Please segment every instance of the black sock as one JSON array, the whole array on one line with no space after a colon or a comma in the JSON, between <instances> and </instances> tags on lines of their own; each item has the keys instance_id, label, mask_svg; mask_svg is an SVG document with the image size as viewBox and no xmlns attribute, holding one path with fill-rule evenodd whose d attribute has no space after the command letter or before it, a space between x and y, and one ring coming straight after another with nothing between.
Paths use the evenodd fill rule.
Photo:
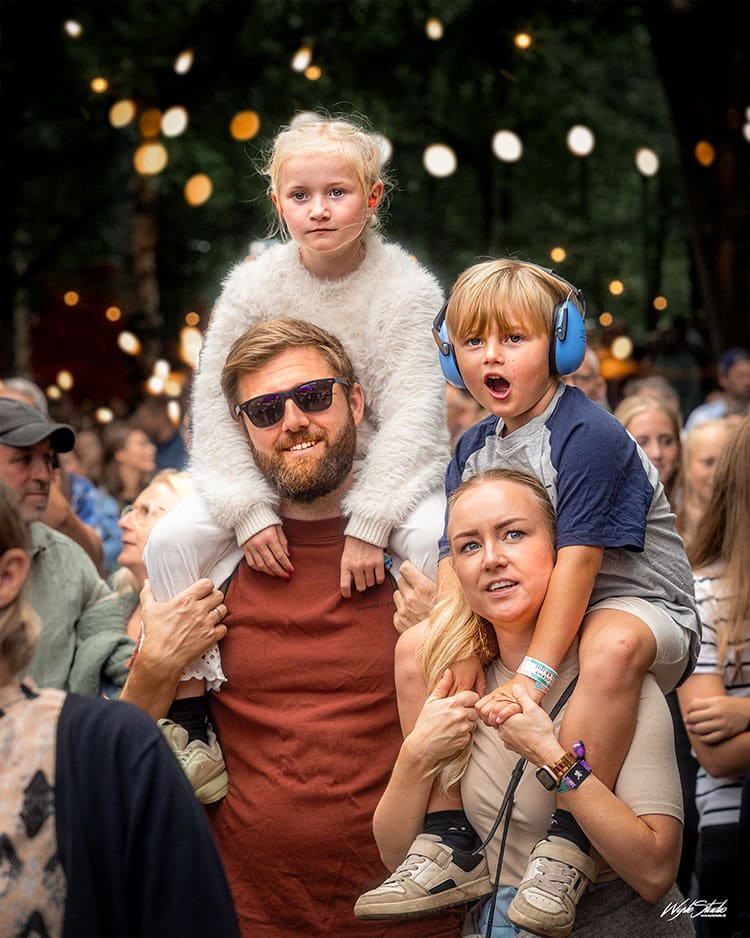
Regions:
<instances>
[{"instance_id":1,"label":"black sock","mask_svg":"<svg viewBox=\"0 0 750 938\"><path fill-rule=\"evenodd\" d=\"M462 810L446 810L442 811L429 812L425 817L423 833L438 835L443 843L455 848L466 851L471 851L477 843L477 835L465 814Z\"/></svg>"},{"instance_id":2,"label":"black sock","mask_svg":"<svg viewBox=\"0 0 750 938\"><path fill-rule=\"evenodd\" d=\"M198 740L208 743L207 727L208 717L207 695L178 699L173 702L167 715L169 719L177 723L187 730L189 741Z\"/></svg>"},{"instance_id":3,"label":"black sock","mask_svg":"<svg viewBox=\"0 0 750 938\"><path fill-rule=\"evenodd\" d=\"M577 845L584 853L588 854L590 849L590 842L571 812L557 808L553 813L551 819L548 829L547 836L551 835L565 839Z\"/></svg>"}]
</instances>

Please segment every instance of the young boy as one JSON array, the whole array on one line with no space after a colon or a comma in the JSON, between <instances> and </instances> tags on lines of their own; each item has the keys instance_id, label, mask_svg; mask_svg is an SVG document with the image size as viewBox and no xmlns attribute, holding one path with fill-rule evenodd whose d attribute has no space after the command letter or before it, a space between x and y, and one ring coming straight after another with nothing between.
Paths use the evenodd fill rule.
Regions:
<instances>
[{"instance_id":1,"label":"young boy","mask_svg":"<svg viewBox=\"0 0 750 938\"><path fill-rule=\"evenodd\" d=\"M575 637L579 638L580 675L561 727L560 742L569 749L576 740L585 740L586 759L603 782L612 788L632 738L643 676L650 669L666 694L694 668L700 636L690 568L657 472L623 427L605 410L559 379L579 366L584 354L583 297L571 283L536 265L505 259L473 265L458 278L446 308L441 354L450 359L444 370L455 383L462 382L491 415L460 437L445 478L448 496L463 479L489 468L506 467L528 471L544 482L557 513L556 563L531 645L515 679L480 700L477 706L486 724L497 724L519 711L511 685L522 684L537 703L553 684L559 666ZM507 913L511 922L535 934L561 938L573 930L575 905L595 873L589 841L571 813L557 809L552 816L547 837L534 847L527 871ZM439 838L449 847L446 882L458 883L468 827L452 812L444 812L454 829ZM447 905L448 887L434 879L422 897L414 874L403 899L410 912ZM411 854L392 876L389 893L393 916L399 915L399 871L415 861ZM439 819L428 813L425 826L434 836ZM440 552L442 568L449 550L444 536Z\"/></svg>"}]
</instances>

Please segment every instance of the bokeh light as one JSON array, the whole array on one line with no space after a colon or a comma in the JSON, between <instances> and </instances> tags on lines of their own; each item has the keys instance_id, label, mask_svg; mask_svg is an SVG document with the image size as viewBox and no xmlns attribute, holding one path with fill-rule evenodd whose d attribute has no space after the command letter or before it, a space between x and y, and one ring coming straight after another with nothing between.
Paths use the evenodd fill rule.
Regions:
<instances>
[{"instance_id":1,"label":"bokeh light","mask_svg":"<svg viewBox=\"0 0 750 938\"><path fill-rule=\"evenodd\" d=\"M196 328L192 326L185 326L180 331L180 339L179 352L181 360L194 369L197 369L203 338L202 333Z\"/></svg>"},{"instance_id":2,"label":"bokeh light","mask_svg":"<svg viewBox=\"0 0 750 938\"><path fill-rule=\"evenodd\" d=\"M183 106L174 106L165 111L161 119L160 125L162 133L167 137L173 138L182 134L188 126L188 112Z\"/></svg>"},{"instance_id":3,"label":"bokeh light","mask_svg":"<svg viewBox=\"0 0 750 938\"><path fill-rule=\"evenodd\" d=\"M97 422L101 424L106 424L112 422L114 415L113 411L108 407L100 407L96 409L94 416Z\"/></svg>"},{"instance_id":4,"label":"bokeh light","mask_svg":"<svg viewBox=\"0 0 750 938\"><path fill-rule=\"evenodd\" d=\"M63 301L67 306L71 307L77 305L80 299L79 295L76 291L70 290L65 292L63 296Z\"/></svg>"},{"instance_id":5,"label":"bokeh light","mask_svg":"<svg viewBox=\"0 0 750 938\"><path fill-rule=\"evenodd\" d=\"M205 174L196 174L189 179L185 184L183 193L186 202L192 206L199 206L205 203L211 197L213 190L213 185L211 179Z\"/></svg>"},{"instance_id":6,"label":"bokeh light","mask_svg":"<svg viewBox=\"0 0 750 938\"><path fill-rule=\"evenodd\" d=\"M75 20L70 19L65 21L64 25L64 29L68 36L75 39L80 38L83 34L83 29L80 23Z\"/></svg>"},{"instance_id":7,"label":"bokeh light","mask_svg":"<svg viewBox=\"0 0 750 938\"><path fill-rule=\"evenodd\" d=\"M694 150L695 160L702 166L707 167L713 164L716 154L714 146L708 141L702 140L697 143Z\"/></svg>"},{"instance_id":8,"label":"bokeh light","mask_svg":"<svg viewBox=\"0 0 750 938\"><path fill-rule=\"evenodd\" d=\"M139 129L143 138L150 138L157 137L161 130L161 126L162 114L160 110L155 108L150 108L143 112L139 120Z\"/></svg>"},{"instance_id":9,"label":"bokeh light","mask_svg":"<svg viewBox=\"0 0 750 938\"><path fill-rule=\"evenodd\" d=\"M46 390L46 396L51 400L60 400L62 396L62 393L60 389L57 385L50 385Z\"/></svg>"},{"instance_id":10,"label":"bokeh light","mask_svg":"<svg viewBox=\"0 0 750 938\"><path fill-rule=\"evenodd\" d=\"M601 313L598 320L600 325L604 327L611 326L614 320L611 313L604 311L606 312Z\"/></svg>"},{"instance_id":11,"label":"bokeh light","mask_svg":"<svg viewBox=\"0 0 750 938\"><path fill-rule=\"evenodd\" d=\"M595 138L593 132L587 127L583 125L575 125L569 131L566 138L566 144L571 153L577 156L582 157L588 156L593 150L595 146Z\"/></svg>"},{"instance_id":12,"label":"bokeh light","mask_svg":"<svg viewBox=\"0 0 750 938\"><path fill-rule=\"evenodd\" d=\"M633 343L630 337L625 335L616 337L611 345L611 353L613 357L621 361L622 361L630 357L633 351Z\"/></svg>"},{"instance_id":13,"label":"bokeh light","mask_svg":"<svg viewBox=\"0 0 750 938\"><path fill-rule=\"evenodd\" d=\"M567 256L565 249L558 246L553 248L550 252L550 257L554 263L560 263L564 262Z\"/></svg>"},{"instance_id":14,"label":"bokeh light","mask_svg":"<svg viewBox=\"0 0 750 938\"><path fill-rule=\"evenodd\" d=\"M667 308L668 304L666 297L660 295L654 298L653 302L653 306L655 310L661 311Z\"/></svg>"},{"instance_id":15,"label":"bokeh light","mask_svg":"<svg viewBox=\"0 0 750 938\"><path fill-rule=\"evenodd\" d=\"M174 71L178 74L185 74L190 71L194 61L194 55L192 49L187 49L180 53L175 60L174 67Z\"/></svg>"},{"instance_id":16,"label":"bokeh light","mask_svg":"<svg viewBox=\"0 0 750 938\"><path fill-rule=\"evenodd\" d=\"M163 171L167 164L168 160L168 155L165 147L160 143L147 143L140 146L136 151L133 158L134 167L139 174L144 175L155 175Z\"/></svg>"},{"instance_id":17,"label":"bokeh light","mask_svg":"<svg viewBox=\"0 0 750 938\"><path fill-rule=\"evenodd\" d=\"M68 370L62 369L64 370L59 371L56 378L56 382L59 388L65 391L71 390L74 384L74 379L72 373Z\"/></svg>"},{"instance_id":18,"label":"bokeh light","mask_svg":"<svg viewBox=\"0 0 750 938\"><path fill-rule=\"evenodd\" d=\"M440 178L444 178L454 173L458 165L456 155L452 148L442 143L428 145L423 154L423 163L424 167L430 175Z\"/></svg>"},{"instance_id":19,"label":"bokeh light","mask_svg":"<svg viewBox=\"0 0 750 938\"><path fill-rule=\"evenodd\" d=\"M530 35L526 33L518 33L514 38L514 43L517 48L524 50L528 49L532 45L532 40Z\"/></svg>"},{"instance_id":20,"label":"bokeh light","mask_svg":"<svg viewBox=\"0 0 750 938\"><path fill-rule=\"evenodd\" d=\"M659 158L653 150L646 148L641 148L636 152L635 161L636 167L641 174L647 177L653 176L658 172L660 164Z\"/></svg>"},{"instance_id":21,"label":"bokeh light","mask_svg":"<svg viewBox=\"0 0 750 938\"><path fill-rule=\"evenodd\" d=\"M200 317L198 313L193 311L191 311L186 314L185 319L186 324L190 326L197 326L200 321Z\"/></svg>"},{"instance_id":22,"label":"bokeh light","mask_svg":"<svg viewBox=\"0 0 750 938\"><path fill-rule=\"evenodd\" d=\"M624 291L624 285L621 280L614 279L616 280L611 281L608 287L609 291L612 295L617 296L621 295Z\"/></svg>"},{"instance_id":23,"label":"bokeh light","mask_svg":"<svg viewBox=\"0 0 750 938\"><path fill-rule=\"evenodd\" d=\"M374 136L380 152L381 167L386 164L391 160L393 152L393 146L390 140L382 134L375 134Z\"/></svg>"},{"instance_id":24,"label":"bokeh light","mask_svg":"<svg viewBox=\"0 0 750 938\"><path fill-rule=\"evenodd\" d=\"M443 24L437 17L429 17L425 23L425 32L428 38L434 41L437 41L443 38L444 32Z\"/></svg>"},{"instance_id":25,"label":"bokeh light","mask_svg":"<svg viewBox=\"0 0 750 938\"><path fill-rule=\"evenodd\" d=\"M165 380L169 375L171 368L170 363L165 359L159 359L154 363L153 370L153 374Z\"/></svg>"},{"instance_id":26,"label":"bokeh light","mask_svg":"<svg viewBox=\"0 0 750 938\"><path fill-rule=\"evenodd\" d=\"M90 86L93 91L98 94L104 93L109 87L108 81L104 77L98 76L91 81Z\"/></svg>"},{"instance_id":27,"label":"bokeh light","mask_svg":"<svg viewBox=\"0 0 750 938\"><path fill-rule=\"evenodd\" d=\"M293 70L302 73L306 70L311 63L312 59L312 48L308 45L304 45L295 52L291 62L291 66Z\"/></svg>"},{"instance_id":28,"label":"bokeh light","mask_svg":"<svg viewBox=\"0 0 750 938\"><path fill-rule=\"evenodd\" d=\"M131 99L122 99L111 106L109 113L109 121L112 127L119 129L129 125L134 120L136 113L136 105Z\"/></svg>"},{"instance_id":29,"label":"bokeh light","mask_svg":"<svg viewBox=\"0 0 750 938\"><path fill-rule=\"evenodd\" d=\"M164 388L164 379L156 374L149 377L146 383L146 389L149 394L154 395L160 395Z\"/></svg>"},{"instance_id":30,"label":"bokeh light","mask_svg":"<svg viewBox=\"0 0 750 938\"><path fill-rule=\"evenodd\" d=\"M500 130L493 136L492 143L493 152L497 158L504 162L515 162L521 158L523 151L523 146L521 141L517 134L512 131L506 130Z\"/></svg>"},{"instance_id":31,"label":"bokeh light","mask_svg":"<svg viewBox=\"0 0 750 938\"><path fill-rule=\"evenodd\" d=\"M172 400L167 403L167 414L171 422L175 426L179 426L182 418L182 409L178 401Z\"/></svg>"},{"instance_id":32,"label":"bokeh light","mask_svg":"<svg viewBox=\"0 0 750 938\"><path fill-rule=\"evenodd\" d=\"M322 74L321 68L316 65L311 65L305 69L304 75L308 80L315 81L319 80Z\"/></svg>"},{"instance_id":33,"label":"bokeh light","mask_svg":"<svg viewBox=\"0 0 750 938\"><path fill-rule=\"evenodd\" d=\"M105 316L108 321L112 322L116 322L120 320L122 313L119 307L115 306L109 306L105 312Z\"/></svg>"},{"instance_id":34,"label":"bokeh light","mask_svg":"<svg viewBox=\"0 0 750 938\"><path fill-rule=\"evenodd\" d=\"M126 354L134 356L140 353L141 349L141 344L139 339L131 332L127 331L123 331L118 335L117 340L118 347Z\"/></svg>"},{"instance_id":35,"label":"bokeh light","mask_svg":"<svg viewBox=\"0 0 750 938\"><path fill-rule=\"evenodd\" d=\"M257 134L260 128L260 120L258 115L255 111L249 110L245 110L237 113L232 119L230 126L230 134L235 140L244 141L251 139Z\"/></svg>"}]
</instances>

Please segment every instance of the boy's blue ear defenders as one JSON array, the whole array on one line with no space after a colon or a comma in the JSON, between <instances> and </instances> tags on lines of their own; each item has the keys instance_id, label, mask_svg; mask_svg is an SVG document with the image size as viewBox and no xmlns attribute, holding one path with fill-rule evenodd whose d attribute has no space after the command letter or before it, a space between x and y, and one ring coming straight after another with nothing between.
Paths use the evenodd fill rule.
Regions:
<instances>
[{"instance_id":1,"label":"boy's blue ear defenders","mask_svg":"<svg viewBox=\"0 0 750 938\"><path fill-rule=\"evenodd\" d=\"M575 372L583 362L586 350L586 334L584 322L585 310L585 301L582 293L576 286L553 270L536 265L528 264L545 272L566 286L569 292L565 300L555 305L552 316L552 326L550 340L549 363L551 374L566 375ZM434 320L432 332L440 353L439 357L441 369L447 382L458 388L466 388L460 373L453 347L448 336L445 319L448 302L446 302Z\"/></svg>"}]
</instances>

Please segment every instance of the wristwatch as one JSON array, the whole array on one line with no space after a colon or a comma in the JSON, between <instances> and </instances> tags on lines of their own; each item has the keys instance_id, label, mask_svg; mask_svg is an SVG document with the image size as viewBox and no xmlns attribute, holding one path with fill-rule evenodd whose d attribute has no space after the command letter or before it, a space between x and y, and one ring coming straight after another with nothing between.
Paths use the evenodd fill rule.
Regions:
<instances>
[{"instance_id":1,"label":"wristwatch","mask_svg":"<svg viewBox=\"0 0 750 938\"><path fill-rule=\"evenodd\" d=\"M572 752L566 752L562 757L551 766L544 765L539 768L536 773L536 777L543 786L549 791L556 791L568 773L576 764L579 760L578 756Z\"/></svg>"}]
</instances>

